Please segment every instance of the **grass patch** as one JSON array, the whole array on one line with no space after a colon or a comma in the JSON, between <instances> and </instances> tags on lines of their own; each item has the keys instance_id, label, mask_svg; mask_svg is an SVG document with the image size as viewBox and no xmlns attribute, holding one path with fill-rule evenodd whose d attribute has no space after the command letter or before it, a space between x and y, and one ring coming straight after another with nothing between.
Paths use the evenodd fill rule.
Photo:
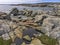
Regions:
<instances>
[{"instance_id":1,"label":"grass patch","mask_svg":"<svg viewBox=\"0 0 60 45\"><path fill-rule=\"evenodd\" d=\"M11 39L7 40L3 40L1 36L0 39L0 45L9 45L13 42L12 41Z\"/></svg>"},{"instance_id":2,"label":"grass patch","mask_svg":"<svg viewBox=\"0 0 60 45\"><path fill-rule=\"evenodd\" d=\"M9 40L5 40L3 41L3 45L9 45L13 42L12 41L10 38Z\"/></svg>"},{"instance_id":3,"label":"grass patch","mask_svg":"<svg viewBox=\"0 0 60 45\"><path fill-rule=\"evenodd\" d=\"M48 45L54 45L58 44L58 41L57 40L52 38L45 35L43 35L37 38L40 39L43 44Z\"/></svg>"},{"instance_id":4,"label":"grass patch","mask_svg":"<svg viewBox=\"0 0 60 45\"><path fill-rule=\"evenodd\" d=\"M0 45L3 45L3 40L0 36Z\"/></svg>"}]
</instances>

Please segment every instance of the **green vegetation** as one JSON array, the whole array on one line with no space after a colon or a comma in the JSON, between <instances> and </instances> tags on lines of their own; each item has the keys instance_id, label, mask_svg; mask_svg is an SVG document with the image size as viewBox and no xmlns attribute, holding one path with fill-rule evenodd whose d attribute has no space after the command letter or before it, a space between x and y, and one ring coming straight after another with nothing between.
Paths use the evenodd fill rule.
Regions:
<instances>
[{"instance_id":1,"label":"green vegetation","mask_svg":"<svg viewBox=\"0 0 60 45\"><path fill-rule=\"evenodd\" d=\"M40 39L43 44L48 45L54 45L58 44L58 41L55 39L49 37L45 35L43 35L37 38Z\"/></svg>"},{"instance_id":2,"label":"green vegetation","mask_svg":"<svg viewBox=\"0 0 60 45\"><path fill-rule=\"evenodd\" d=\"M3 40L0 36L0 45L10 45L12 42L11 38L10 40Z\"/></svg>"},{"instance_id":3,"label":"green vegetation","mask_svg":"<svg viewBox=\"0 0 60 45\"><path fill-rule=\"evenodd\" d=\"M3 45L9 45L13 42L12 41L10 38L9 40L5 40L3 41Z\"/></svg>"},{"instance_id":4,"label":"green vegetation","mask_svg":"<svg viewBox=\"0 0 60 45\"><path fill-rule=\"evenodd\" d=\"M3 45L3 40L0 36L0 45Z\"/></svg>"}]
</instances>

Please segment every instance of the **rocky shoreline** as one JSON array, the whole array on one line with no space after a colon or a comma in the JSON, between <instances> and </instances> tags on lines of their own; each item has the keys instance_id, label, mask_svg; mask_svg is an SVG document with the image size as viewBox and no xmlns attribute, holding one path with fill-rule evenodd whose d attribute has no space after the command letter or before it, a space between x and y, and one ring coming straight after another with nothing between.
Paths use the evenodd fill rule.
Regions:
<instances>
[{"instance_id":1,"label":"rocky shoreline","mask_svg":"<svg viewBox=\"0 0 60 45\"><path fill-rule=\"evenodd\" d=\"M3 40L7 40L11 39L12 41L12 43L8 45L60 45L60 16L59 12L55 11L57 10L53 11L48 11L50 12L46 11L40 10L35 11L27 9L19 10L17 8L13 8L9 14L5 13L4 12L0 13L0 36L1 38L2 36Z\"/></svg>"}]
</instances>

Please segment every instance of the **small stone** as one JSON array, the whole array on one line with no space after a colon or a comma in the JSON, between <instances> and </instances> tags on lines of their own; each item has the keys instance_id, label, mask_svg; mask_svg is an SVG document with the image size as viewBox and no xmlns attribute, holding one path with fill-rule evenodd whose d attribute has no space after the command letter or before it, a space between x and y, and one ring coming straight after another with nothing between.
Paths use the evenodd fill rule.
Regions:
<instances>
[{"instance_id":1,"label":"small stone","mask_svg":"<svg viewBox=\"0 0 60 45\"><path fill-rule=\"evenodd\" d=\"M24 42L20 45L26 45L26 43Z\"/></svg>"},{"instance_id":2,"label":"small stone","mask_svg":"<svg viewBox=\"0 0 60 45\"><path fill-rule=\"evenodd\" d=\"M27 35L22 38L28 41L31 41L31 38Z\"/></svg>"}]
</instances>

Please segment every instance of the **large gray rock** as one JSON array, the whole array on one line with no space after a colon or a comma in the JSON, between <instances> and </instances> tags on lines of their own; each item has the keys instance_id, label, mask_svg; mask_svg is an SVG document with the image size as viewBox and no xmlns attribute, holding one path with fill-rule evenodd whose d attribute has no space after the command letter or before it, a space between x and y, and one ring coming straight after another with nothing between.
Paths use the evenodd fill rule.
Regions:
<instances>
[{"instance_id":1,"label":"large gray rock","mask_svg":"<svg viewBox=\"0 0 60 45\"><path fill-rule=\"evenodd\" d=\"M54 31L51 31L50 36L56 39L56 38L60 40L60 27L57 27L52 30Z\"/></svg>"},{"instance_id":2,"label":"large gray rock","mask_svg":"<svg viewBox=\"0 0 60 45\"><path fill-rule=\"evenodd\" d=\"M53 16L56 15L56 12L52 11L48 11L48 14Z\"/></svg>"},{"instance_id":3,"label":"large gray rock","mask_svg":"<svg viewBox=\"0 0 60 45\"><path fill-rule=\"evenodd\" d=\"M14 14L12 15L17 16L19 12L20 11L16 8L13 8L11 12L10 11L9 15Z\"/></svg>"},{"instance_id":4,"label":"large gray rock","mask_svg":"<svg viewBox=\"0 0 60 45\"><path fill-rule=\"evenodd\" d=\"M51 17L51 16L47 14L44 14L40 15L36 15L35 18L34 22L39 23L37 24L41 26L42 25L44 20L49 17Z\"/></svg>"},{"instance_id":5,"label":"large gray rock","mask_svg":"<svg viewBox=\"0 0 60 45\"><path fill-rule=\"evenodd\" d=\"M4 20L0 20L0 32L1 30L5 32L9 32L10 30L10 28L8 24L8 21Z\"/></svg>"},{"instance_id":6,"label":"large gray rock","mask_svg":"<svg viewBox=\"0 0 60 45\"><path fill-rule=\"evenodd\" d=\"M46 18L43 22L43 26L42 24L43 27L41 31L45 33L45 34L54 38L56 38L60 37L60 27L59 29L60 25L60 18L56 17L48 17L50 18Z\"/></svg>"},{"instance_id":7,"label":"large gray rock","mask_svg":"<svg viewBox=\"0 0 60 45\"><path fill-rule=\"evenodd\" d=\"M50 15L46 14L41 14L43 15L37 15L33 18L35 18L35 22L36 22L43 19L44 18L46 18Z\"/></svg>"}]
</instances>

